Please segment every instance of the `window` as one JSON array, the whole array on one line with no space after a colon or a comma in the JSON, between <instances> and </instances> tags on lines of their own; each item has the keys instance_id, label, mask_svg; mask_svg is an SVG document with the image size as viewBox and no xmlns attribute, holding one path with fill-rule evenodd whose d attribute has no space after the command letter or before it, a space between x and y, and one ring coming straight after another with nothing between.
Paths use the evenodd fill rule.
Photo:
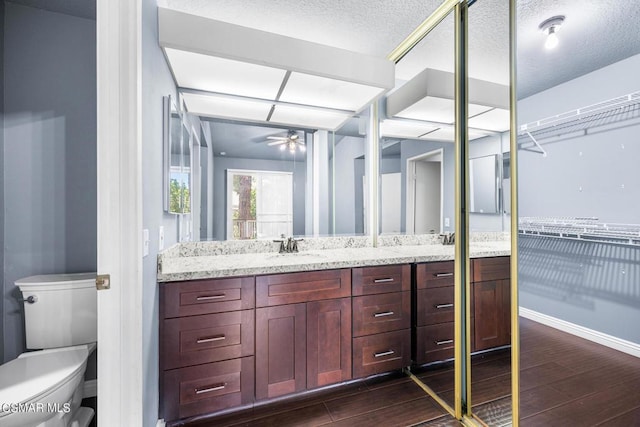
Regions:
<instances>
[{"instance_id":1,"label":"window","mask_svg":"<svg viewBox=\"0 0 640 427\"><path fill-rule=\"evenodd\" d=\"M261 171L235 170L227 170L227 239L232 240L261 239L278 238L283 235L289 236L293 234L293 175L289 172Z\"/></svg>"}]
</instances>

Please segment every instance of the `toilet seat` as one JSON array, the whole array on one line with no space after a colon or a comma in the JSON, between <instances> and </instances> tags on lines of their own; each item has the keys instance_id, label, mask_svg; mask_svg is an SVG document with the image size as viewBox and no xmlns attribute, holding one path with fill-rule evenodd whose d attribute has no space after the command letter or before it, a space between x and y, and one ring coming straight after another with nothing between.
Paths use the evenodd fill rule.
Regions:
<instances>
[{"instance_id":1,"label":"toilet seat","mask_svg":"<svg viewBox=\"0 0 640 427\"><path fill-rule=\"evenodd\" d=\"M84 371L89 353L92 348L86 345L22 353L18 358L0 366L0 404L16 404L30 402L37 402L37 398L64 384L70 379ZM0 411L0 420L4 414Z\"/></svg>"}]
</instances>

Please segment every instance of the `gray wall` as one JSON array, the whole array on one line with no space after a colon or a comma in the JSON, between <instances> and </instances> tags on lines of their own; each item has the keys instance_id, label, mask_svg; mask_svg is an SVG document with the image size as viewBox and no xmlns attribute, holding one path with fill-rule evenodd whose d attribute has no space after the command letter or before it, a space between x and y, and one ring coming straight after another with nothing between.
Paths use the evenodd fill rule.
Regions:
<instances>
[{"instance_id":1,"label":"gray wall","mask_svg":"<svg viewBox=\"0 0 640 427\"><path fill-rule=\"evenodd\" d=\"M520 238L520 303L523 307L625 339L640 343L640 331L634 327L640 318L640 309L638 261L640 253L638 249L599 243L575 243L545 238ZM547 157L524 151L519 152L519 216L595 216L606 222L640 223L640 171L638 167L640 126L637 121L629 121L614 129L543 145L548 153ZM640 66L640 54L611 65L520 101L518 105L521 124L589 105L640 90L636 74Z\"/></svg>"},{"instance_id":2,"label":"gray wall","mask_svg":"<svg viewBox=\"0 0 640 427\"><path fill-rule=\"evenodd\" d=\"M169 95L176 96L176 88L162 52L158 44L157 11L157 0L143 0L142 5L142 161L143 207L143 227L149 230L150 238L150 254L143 259L143 304L142 308L143 324L142 348L143 352L143 426L150 427L155 426L158 418L158 400L159 390L158 365L159 349L158 334L159 326L158 295L159 287L156 281L158 242L158 231L160 226L164 226L165 236L165 249L176 243L177 235L176 216L163 213L163 144L162 140L163 118L163 96Z\"/></svg>"},{"instance_id":3,"label":"gray wall","mask_svg":"<svg viewBox=\"0 0 640 427\"><path fill-rule=\"evenodd\" d=\"M305 204L306 182L306 162L299 162L225 157L215 156L214 161L213 207L214 211L214 219L213 240L226 240L226 169L236 169L293 172L294 189L293 194L293 235L305 235Z\"/></svg>"},{"instance_id":4,"label":"gray wall","mask_svg":"<svg viewBox=\"0 0 640 427\"><path fill-rule=\"evenodd\" d=\"M29 275L67 272L96 271L96 52L95 21L45 11L6 2L4 25L4 150L3 167L4 239L3 298L4 362L14 358L25 349L22 305L19 291L14 285L15 280Z\"/></svg>"}]
</instances>

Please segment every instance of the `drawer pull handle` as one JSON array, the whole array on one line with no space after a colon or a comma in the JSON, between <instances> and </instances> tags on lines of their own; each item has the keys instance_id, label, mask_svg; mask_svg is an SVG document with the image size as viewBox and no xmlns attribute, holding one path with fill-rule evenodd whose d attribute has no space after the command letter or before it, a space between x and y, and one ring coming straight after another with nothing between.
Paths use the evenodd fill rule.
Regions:
<instances>
[{"instance_id":1,"label":"drawer pull handle","mask_svg":"<svg viewBox=\"0 0 640 427\"><path fill-rule=\"evenodd\" d=\"M375 313L374 316L376 318L390 316L396 314L392 311L386 311L388 312Z\"/></svg>"},{"instance_id":2,"label":"drawer pull handle","mask_svg":"<svg viewBox=\"0 0 640 427\"><path fill-rule=\"evenodd\" d=\"M453 339L449 339L449 340L436 341L435 344L439 346L442 345L450 344L454 342Z\"/></svg>"},{"instance_id":3,"label":"drawer pull handle","mask_svg":"<svg viewBox=\"0 0 640 427\"><path fill-rule=\"evenodd\" d=\"M222 383L208 388L200 389L196 388L195 390L195 394L198 395L202 394L221 390L225 388L227 384L226 383Z\"/></svg>"},{"instance_id":4,"label":"drawer pull handle","mask_svg":"<svg viewBox=\"0 0 640 427\"><path fill-rule=\"evenodd\" d=\"M453 307L454 305L453 303L449 303L447 304L438 304L434 306L436 309L440 309L449 308Z\"/></svg>"},{"instance_id":5,"label":"drawer pull handle","mask_svg":"<svg viewBox=\"0 0 640 427\"><path fill-rule=\"evenodd\" d=\"M220 295L204 296L200 296L196 298L196 301L206 301L211 300L222 299L226 297L226 294L222 294Z\"/></svg>"},{"instance_id":6,"label":"drawer pull handle","mask_svg":"<svg viewBox=\"0 0 640 427\"><path fill-rule=\"evenodd\" d=\"M374 283L384 283L393 282L394 280L394 278L384 278L380 279L376 279L375 278Z\"/></svg>"},{"instance_id":7,"label":"drawer pull handle","mask_svg":"<svg viewBox=\"0 0 640 427\"><path fill-rule=\"evenodd\" d=\"M387 351L378 353L374 353L374 357L379 358L377 357L382 357L392 355L396 352L395 351L391 350Z\"/></svg>"},{"instance_id":8,"label":"drawer pull handle","mask_svg":"<svg viewBox=\"0 0 640 427\"><path fill-rule=\"evenodd\" d=\"M449 273L436 273L435 272L434 277L440 278L445 277L450 277L454 275L455 274L451 272Z\"/></svg>"},{"instance_id":9,"label":"drawer pull handle","mask_svg":"<svg viewBox=\"0 0 640 427\"><path fill-rule=\"evenodd\" d=\"M212 337L206 338L201 338L196 341L197 344L208 343L210 342L221 341L226 339L225 335L221 335L219 336Z\"/></svg>"}]
</instances>

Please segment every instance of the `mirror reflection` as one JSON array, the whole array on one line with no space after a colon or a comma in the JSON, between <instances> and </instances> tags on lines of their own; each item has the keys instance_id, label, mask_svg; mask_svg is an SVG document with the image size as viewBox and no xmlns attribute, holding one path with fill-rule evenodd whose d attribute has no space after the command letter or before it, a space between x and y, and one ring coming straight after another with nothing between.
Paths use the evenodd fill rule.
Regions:
<instances>
[{"instance_id":1,"label":"mirror reflection","mask_svg":"<svg viewBox=\"0 0 640 427\"><path fill-rule=\"evenodd\" d=\"M191 210L191 132L182 112L178 110L175 101L171 96L164 97L165 125L164 138L165 166L164 170L165 176L165 210L170 213L179 214L189 214Z\"/></svg>"},{"instance_id":2,"label":"mirror reflection","mask_svg":"<svg viewBox=\"0 0 640 427\"><path fill-rule=\"evenodd\" d=\"M511 301L511 288L510 255L471 259L470 297L471 315L471 362L470 367L472 412L488 425L511 425L512 419ZM481 138L471 140L469 144L469 227L471 234L471 254L475 248L489 243L473 240L474 233L499 232L494 234L503 238L503 248L509 248L510 217L506 214L509 210L510 194L509 170L504 168L505 158L508 160L510 139L508 93L498 101L505 108L496 108L486 113L495 115L483 124L493 132ZM509 15L507 2L476 2L469 10L469 76L506 87L509 83L508 42ZM499 39L484 38L487 29L477 25L486 20L489 15L495 26L490 30L506 36ZM494 62L488 68L482 59L495 53L501 59ZM475 126L482 116L470 117L469 126Z\"/></svg>"},{"instance_id":3,"label":"mirror reflection","mask_svg":"<svg viewBox=\"0 0 640 427\"><path fill-rule=\"evenodd\" d=\"M279 238L283 235L294 236L356 235L365 233L364 216L366 195L365 162L366 113L347 121L336 131L329 131L205 117L199 118L208 143L207 153L200 155L200 168L207 171L206 183L201 186L211 188L208 203L200 203L200 217L209 219L209 226L205 233L201 226L200 240L242 240Z\"/></svg>"}]
</instances>

